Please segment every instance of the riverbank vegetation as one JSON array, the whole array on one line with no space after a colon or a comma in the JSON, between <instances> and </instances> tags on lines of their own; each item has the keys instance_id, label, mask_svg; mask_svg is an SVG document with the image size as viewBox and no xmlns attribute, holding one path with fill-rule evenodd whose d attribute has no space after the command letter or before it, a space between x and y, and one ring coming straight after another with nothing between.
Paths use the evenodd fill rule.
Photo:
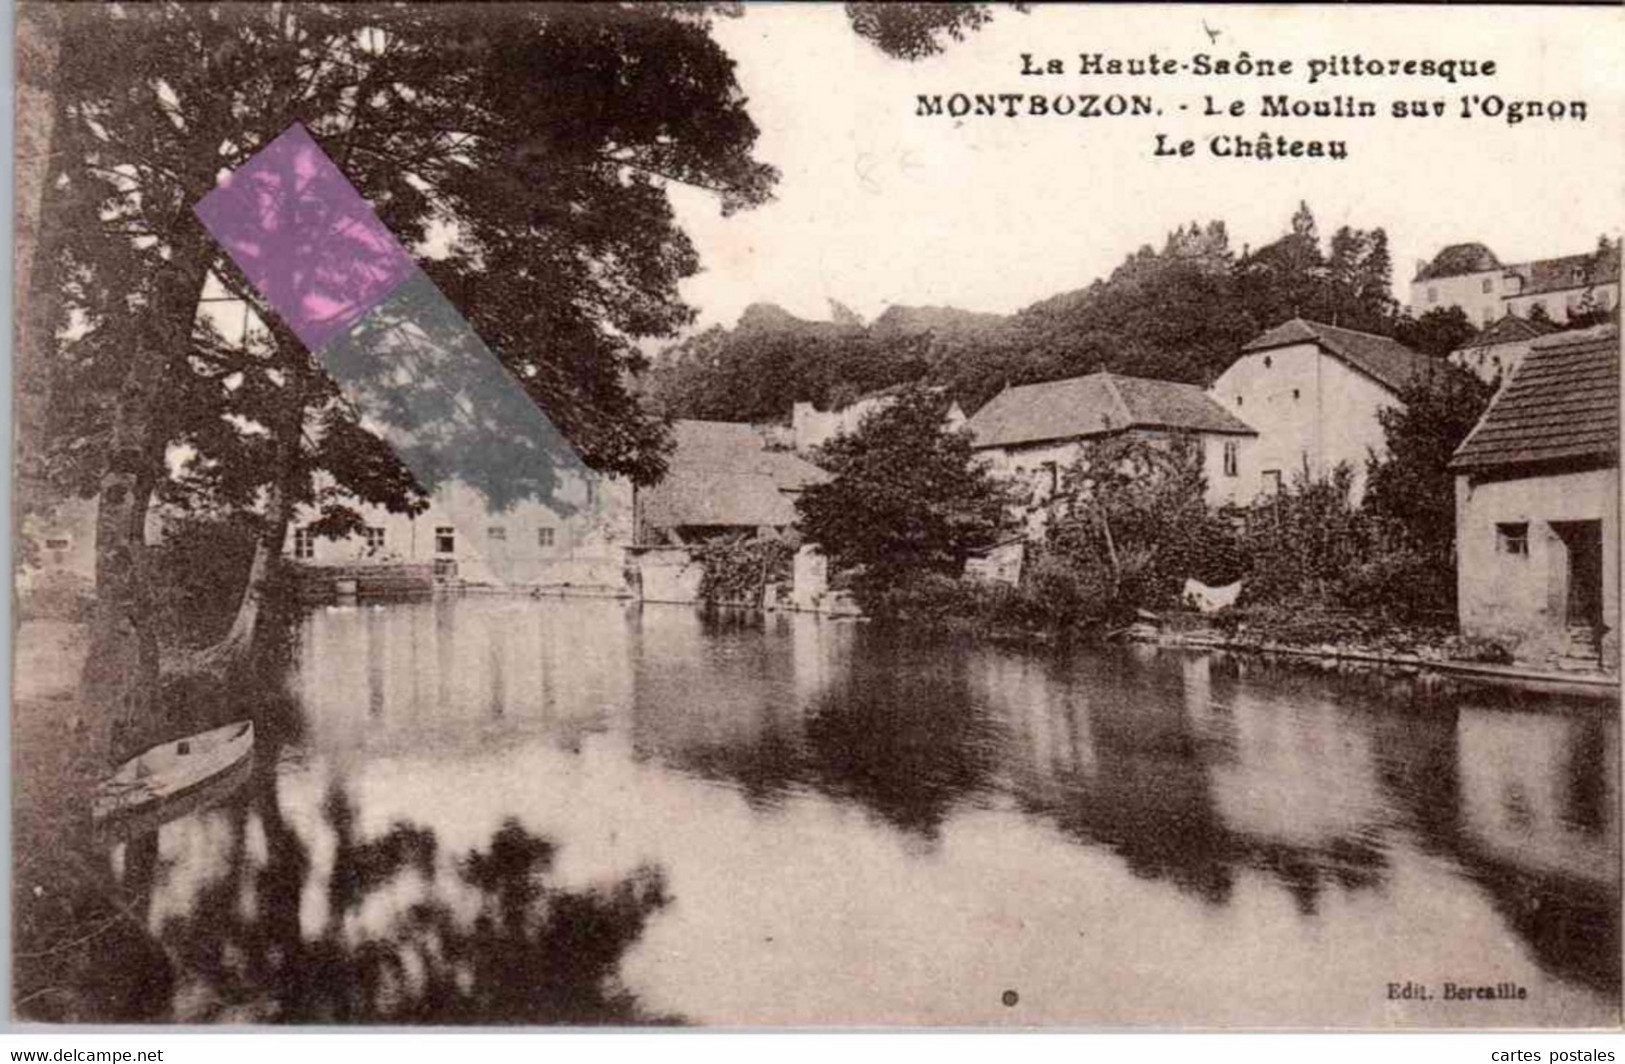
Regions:
<instances>
[{"instance_id":1,"label":"riverbank vegetation","mask_svg":"<svg viewBox=\"0 0 1625 1064\"><path fill-rule=\"evenodd\" d=\"M800 502L804 534L826 552L867 613L879 620L1037 640L1105 635L1151 618L1166 622L1183 611L1187 580L1217 588L1242 583L1235 603L1199 623L1247 639L1298 644L1350 643L1408 648L1453 644L1455 594L1453 481L1446 464L1493 394L1494 388L1442 362L1435 373L1405 391L1406 406L1382 414L1388 452L1367 462L1364 497L1356 503L1356 472L1344 464L1319 479L1302 471L1279 491L1245 506L1209 506L1198 441L1164 434L1126 433L1087 442L1047 497L1019 497L973 460L967 439L943 429L941 394L914 387L827 447L824 462L834 475ZM963 577L965 558L1012 534L1025 537L1027 552L1020 579L1013 585ZM1454 648L1493 661L1495 648Z\"/></svg>"},{"instance_id":2,"label":"riverbank vegetation","mask_svg":"<svg viewBox=\"0 0 1625 1064\"><path fill-rule=\"evenodd\" d=\"M741 539L709 544L696 548L695 553L702 567L698 598L709 606L744 606L758 608L768 605L767 596L771 587L788 585L793 575L795 546L791 539L776 537Z\"/></svg>"}]
</instances>

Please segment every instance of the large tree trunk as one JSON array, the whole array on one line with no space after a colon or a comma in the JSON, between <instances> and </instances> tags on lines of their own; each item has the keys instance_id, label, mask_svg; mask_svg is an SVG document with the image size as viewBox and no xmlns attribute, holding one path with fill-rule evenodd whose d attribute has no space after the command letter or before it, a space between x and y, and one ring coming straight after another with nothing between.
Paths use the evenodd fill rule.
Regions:
<instances>
[{"instance_id":1,"label":"large tree trunk","mask_svg":"<svg viewBox=\"0 0 1625 1064\"><path fill-rule=\"evenodd\" d=\"M154 303L147 309L141 349L131 353L116 405L107 467L99 484L96 532L96 603L91 624L88 653L80 697L93 716L90 740L105 762L117 763L154 738L160 725L157 702L159 662L157 640L150 622L152 610L144 532L151 491L162 473L163 445L159 404L166 373L174 358L190 344L198 300L208 266L198 224L190 218L178 222L169 268L157 279Z\"/></svg>"},{"instance_id":2,"label":"large tree trunk","mask_svg":"<svg viewBox=\"0 0 1625 1064\"><path fill-rule=\"evenodd\" d=\"M267 500L266 522L258 539L244 589L232 624L223 638L200 653L189 670L223 678L248 659L258 632L269 584L279 560L292 514L291 494L280 479L271 485Z\"/></svg>"},{"instance_id":3,"label":"large tree trunk","mask_svg":"<svg viewBox=\"0 0 1625 1064\"><path fill-rule=\"evenodd\" d=\"M51 367L50 351L59 307L58 286L53 268L62 227L51 208L52 149L59 108L56 73L63 34L62 13L52 5L28 4L17 8L17 37L14 285L13 446L15 482L12 521L14 550L20 546L23 515L48 509L51 502L44 478L43 449Z\"/></svg>"},{"instance_id":4,"label":"large tree trunk","mask_svg":"<svg viewBox=\"0 0 1625 1064\"><path fill-rule=\"evenodd\" d=\"M265 522L256 543L253 559L232 625L220 641L203 651L193 663L192 668L222 678L246 661L254 646L270 582L281 557L293 512L298 480L304 473L301 446L305 414L305 354L302 345L287 327L278 322L269 326L279 351L286 392L280 418L274 428L277 444L276 477L271 483L266 500Z\"/></svg>"}]
</instances>

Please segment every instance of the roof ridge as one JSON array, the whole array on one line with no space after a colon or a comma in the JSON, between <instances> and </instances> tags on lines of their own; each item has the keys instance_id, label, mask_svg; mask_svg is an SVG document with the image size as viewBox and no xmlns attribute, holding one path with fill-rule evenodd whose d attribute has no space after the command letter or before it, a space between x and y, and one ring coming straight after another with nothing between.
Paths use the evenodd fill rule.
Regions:
<instances>
[{"instance_id":1,"label":"roof ridge","mask_svg":"<svg viewBox=\"0 0 1625 1064\"><path fill-rule=\"evenodd\" d=\"M1123 416L1123 425L1125 428L1135 423L1135 413L1130 409L1127 402L1117 384L1115 375L1106 370L1103 374L1107 388L1114 401L1116 407Z\"/></svg>"},{"instance_id":2,"label":"roof ridge","mask_svg":"<svg viewBox=\"0 0 1625 1064\"><path fill-rule=\"evenodd\" d=\"M1351 328L1330 323L1320 322L1307 319L1298 319L1303 321L1313 329L1317 330L1324 329L1366 337L1384 341L1403 347L1406 346L1391 336Z\"/></svg>"}]
</instances>

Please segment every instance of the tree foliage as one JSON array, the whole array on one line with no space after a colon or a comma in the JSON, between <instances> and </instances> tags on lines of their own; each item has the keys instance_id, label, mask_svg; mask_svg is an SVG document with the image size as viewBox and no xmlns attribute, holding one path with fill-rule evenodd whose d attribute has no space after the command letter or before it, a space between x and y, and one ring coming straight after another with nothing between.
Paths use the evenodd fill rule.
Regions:
<instances>
[{"instance_id":1,"label":"tree foliage","mask_svg":"<svg viewBox=\"0 0 1625 1064\"><path fill-rule=\"evenodd\" d=\"M945 429L945 399L926 389L912 387L864 420L855 433L835 437L821 450L820 463L834 475L828 482L808 486L796 502L801 532L827 555L835 572L849 574L861 604L872 605L888 589L925 574L957 575L971 551L990 545L1006 527L1007 498L1003 489L972 456L969 433Z\"/></svg>"},{"instance_id":2,"label":"tree foliage","mask_svg":"<svg viewBox=\"0 0 1625 1064\"><path fill-rule=\"evenodd\" d=\"M1438 372L1419 378L1400 392L1401 406L1386 407L1377 414L1384 430L1386 455L1369 459L1364 509L1391 527L1396 546L1415 555L1421 579L1409 589L1418 609L1442 612L1455 609L1455 548L1456 522L1454 476L1447 467L1452 456L1479 420L1495 393L1495 386L1453 366L1442 364Z\"/></svg>"},{"instance_id":3,"label":"tree foliage","mask_svg":"<svg viewBox=\"0 0 1625 1064\"><path fill-rule=\"evenodd\" d=\"M1200 441L1190 437L1157 438L1131 432L1089 442L1065 474L1048 523L1048 552L1079 572L1096 572L1087 583L1106 590L1108 612L1121 615L1134 607L1164 609L1177 605L1185 579L1194 578L1213 585L1228 583L1240 575L1241 564L1227 524L1208 508Z\"/></svg>"},{"instance_id":4,"label":"tree foliage","mask_svg":"<svg viewBox=\"0 0 1625 1064\"><path fill-rule=\"evenodd\" d=\"M647 481L660 473L661 430L624 388L625 374L642 366L637 339L671 334L692 318L675 285L699 267L691 243L676 227L666 189L684 183L715 191L727 212L763 201L776 174L749 156L756 135L727 57L710 37L706 8L627 8L612 13L555 6L497 5L472 18L432 7L154 5L77 8L63 83L67 111L65 170L82 224L64 269L75 285L72 311L99 339L79 345L100 369L116 369L130 338L115 335L144 307L143 285L170 266L173 233L197 228L189 208L214 185L218 170L237 166L295 120L304 123L407 246L421 246L433 230L450 246L425 268L592 465ZM239 279L210 241L198 241L209 269L228 282ZM194 388L171 406L195 410L201 397ZM181 384L188 368L182 352L168 375ZM218 343L204 350L212 367L225 368ZM276 350L273 357L291 364L304 353ZM231 292L257 304L254 294L238 282Z\"/></svg>"},{"instance_id":5,"label":"tree foliage","mask_svg":"<svg viewBox=\"0 0 1625 1064\"><path fill-rule=\"evenodd\" d=\"M1617 292L1610 298L1604 296L1605 286L1611 283L1617 286L1621 278L1622 240L1611 240L1606 233L1599 236L1597 245L1585 264L1584 274L1587 285L1576 306L1571 309L1567 322L1568 328L1585 328L1610 322L1619 323L1620 303Z\"/></svg>"},{"instance_id":6,"label":"tree foliage","mask_svg":"<svg viewBox=\"0 0 1625 1064\"><path fill-rule=\"evenodd\" d=\"M1394 338L1416 351L1444 359L1478 332L1462 308L1455 306L1432 308L1416 319L1407 314L1402 316L1394 324Z\"/></svg>"},{"instance_id":7,"label":"tree foliage","mask_svg":"<svg viewBox=\"0 0 1625 1064\"><path fill-rule=\"evenodd\" d=\"M1240 540L1242 550L1250 562L1244 602L1340 602L1343 590L1358 568L1377 552L1372 523L1352 501L1354 472L1347 464L1340 464L1325 478L1311 478L1301 471L1276 494L1259 498L1245 512Z\"/></svg>"},{"instance_id":8,"label":"tree foliage","mask_svg":"<svg viewBox=\"0 0 1625 1064\"><path fill-rule=\"evenodd\" d=\"M992 4L967 2L925 3L890 2L847 2L844 8L854 31L892 57L915 60L938 54L945 50L949 41L957 42L993 20ZM1026 10L1026 3L1009 4L1013 10Z\"/></svg>"}]
</instances>

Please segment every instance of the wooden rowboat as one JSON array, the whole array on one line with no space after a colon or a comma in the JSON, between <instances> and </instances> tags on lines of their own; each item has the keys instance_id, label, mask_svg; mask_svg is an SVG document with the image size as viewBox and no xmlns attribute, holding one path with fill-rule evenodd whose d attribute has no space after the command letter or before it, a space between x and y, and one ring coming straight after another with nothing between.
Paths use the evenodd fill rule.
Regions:
<instances>
[{"instance_id":1,"label":"wooden rowboat","mask_svg":"<svg viewBox=\"0 0 1625 1064\"><path fill-rule=\"evenodd\" d=\"M241 786L251 772L254 731L251 721L242 721L155 746L126 762L97 788L92 804L93 820L99 833L131 838L155 829L163 823L217 801Z\"/></svg>"}]
</instances>

